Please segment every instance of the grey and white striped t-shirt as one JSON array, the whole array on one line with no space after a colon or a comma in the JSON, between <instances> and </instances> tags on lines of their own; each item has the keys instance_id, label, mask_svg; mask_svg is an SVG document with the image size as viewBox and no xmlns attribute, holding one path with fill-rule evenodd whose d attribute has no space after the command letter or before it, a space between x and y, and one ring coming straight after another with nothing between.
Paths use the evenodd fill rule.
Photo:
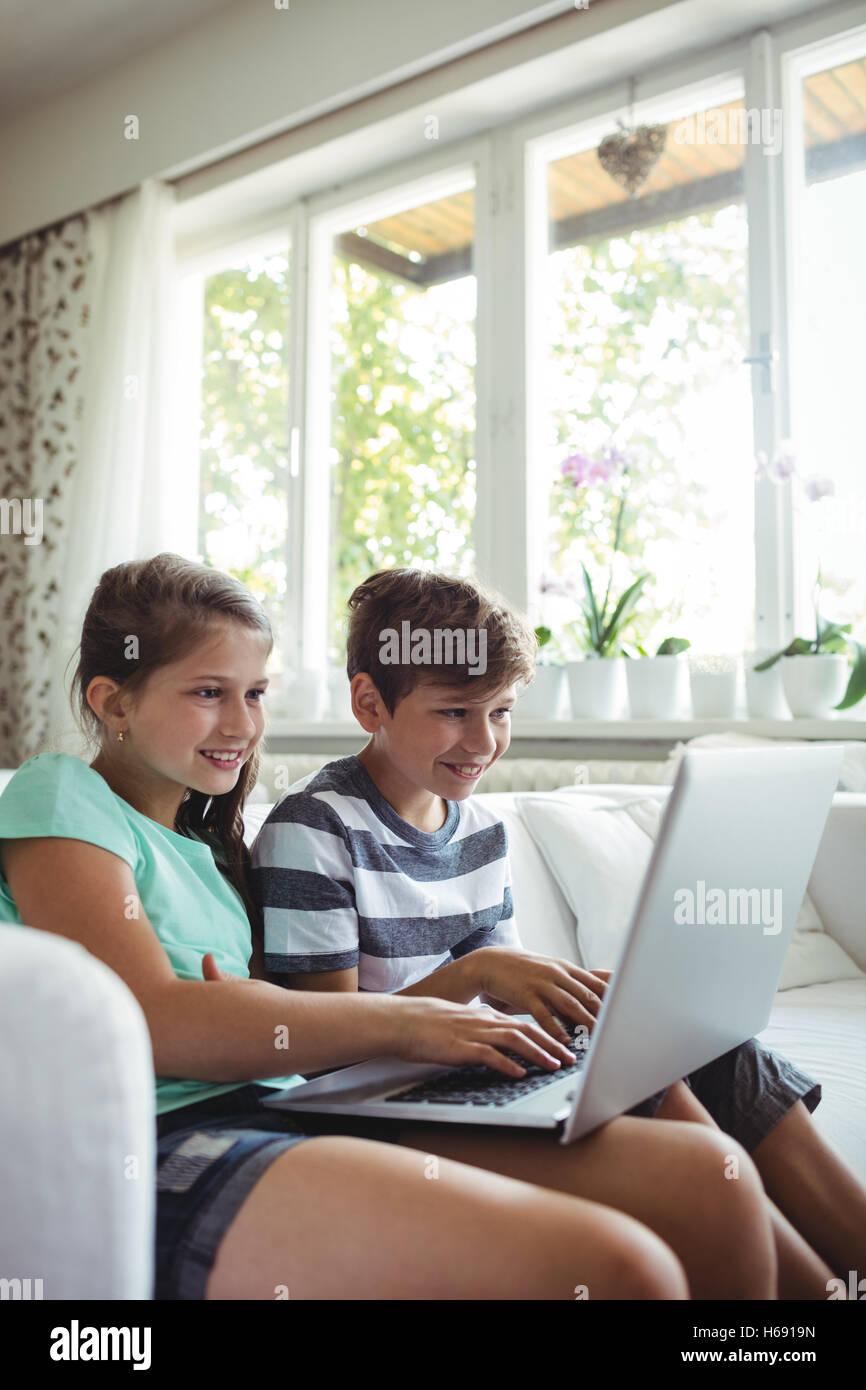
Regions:
<instances>
[{"instance_id":1,"label":"grey and white striped t-shirt","mask_svg":"<svg viewBox=\"0 0 866 1390\"><path fill-rule=\"evenodd\" d=\"M441 966L485 945L521 946L515 926L505 826L495 813L472 799L447 802L447 820L437 832L425 833L404 821L380 792L356 755L336 760L295 783L271 811L252 846L253 890L263 908L265 968L274 975L358 968L358 990L392 993L426 977Z\"/></svg>"}]
</instances>

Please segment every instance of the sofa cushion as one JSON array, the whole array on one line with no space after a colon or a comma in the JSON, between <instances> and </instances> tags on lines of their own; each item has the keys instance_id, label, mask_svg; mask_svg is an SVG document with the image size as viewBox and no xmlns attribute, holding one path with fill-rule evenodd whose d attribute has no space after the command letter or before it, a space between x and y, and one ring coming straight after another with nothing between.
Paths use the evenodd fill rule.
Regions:
<instances>
[{"instance_id":1,"label":"sofa cushion","mask_svg":"<svg viewBox=\"0 0 866 1390\"><path fill-rule=\"evenodd\" d=\"M576 918L577 947L580 964L589 969L611 969L615 966L630 921L641 882L652 852L652 840L636 821L614 801L565 792L542 797L516 796L521 816Z\"/></svg>"},{"instance_id":2,"label":"sofa cushion","mask_svg":"<svg viewBox=\"0 0 866 1390\"><path fill-rule=\"evenodd\" d=\"M660 781L673 783L684 753L687 749L704 748L793 747L805 745L809 740L793 738L787 739L769 738L732 731L703 735L690 739L687 743L678 742L670 752L662 768L663 772ZM843 758L839 776L838 789L842 791L857 792L866 791L866 740L844 741L838 740L843 752Z\"/></svg>"},{"instance_id":3,"label":"sofa cushion","mask_svg":"<svg viewBox=\"0 0 866 1390\"><path fill-rule=\"evenodd\" d=\"M862 1182L866 1182L866 1070L862 1064L866 1051L866 974L859 978L792 989L776 995L768 1026L758 1035L761 1042L785 1056L822 1084L823 1096L813 1116L817 1129L837 1148Z\"/></svg>"},{"instance_id":4,"label":"sofa cushion","mask_svg":"<svg viewBox=\"0 0 866 1390\"><path fill-rule=\"evenodd\" d=\"M837 980L862 977L863 972L838 943L826 934L813 900L807 890L800 909L792 938L783 963L778 989L784 990ZM644 798L626 805L623 809L655 840L661 820L662 804L653 798Z\"/></svg>"},{"instance_id":5,"label":"sofa cushion","mask_svg":"<svg viewBox=\"0 0 866 1390\"><path fill-rule=\"evenodd\" d=\"M586 803L578 791L569 790L542 798L517 797L523 817L577 920L578 952L582 962L592 961L590 968L611 968L625 939L667 799L640 796L629 801L599 805L599 798ZM806 893L779 979L780 991L828 981L861 977L863 972L831 936L826 934L811 897Z\"/></svg>"}]
</instances>

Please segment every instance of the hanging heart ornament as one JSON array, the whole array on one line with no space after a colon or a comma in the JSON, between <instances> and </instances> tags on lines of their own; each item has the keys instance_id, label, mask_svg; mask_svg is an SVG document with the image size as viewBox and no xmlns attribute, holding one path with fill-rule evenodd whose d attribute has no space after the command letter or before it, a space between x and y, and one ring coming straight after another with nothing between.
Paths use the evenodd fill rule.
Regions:
<instances>
[{"instance_id":1,"label":"hanging heart ornament","mask_svg":"<svg viewBox=\"0 0 866 1390\"><path fill-rule=\"evenodd\" d=\"M598 160L605 171L630 194L634 194L644 183L663 152L666 143L667 129L665 125L642 126L632 129L625 129L607 136L599 144L597 152Z\"/></svg>"}]
</instances>

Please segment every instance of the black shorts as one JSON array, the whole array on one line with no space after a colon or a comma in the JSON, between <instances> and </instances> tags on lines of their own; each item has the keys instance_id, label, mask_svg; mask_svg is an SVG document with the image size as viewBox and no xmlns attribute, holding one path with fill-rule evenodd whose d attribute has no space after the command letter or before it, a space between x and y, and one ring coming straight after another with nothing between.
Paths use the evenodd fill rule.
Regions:
<instances>
[{"instance_id":1,"label":"black shorts","mask_svg":"<svg viewBox=\"0 0 866 1390\"><path fill-rule=\"evenodd\" d=\"M161 1300L202 1300L220 1241L258 1179L280 1154L305 1140L328 1132L396 1143L402 1127L396 1121L296 1114L262 1105L262 1098L275 1093L273 1088L252 1083L236 1090L157 1116L156 1252L154 1298ZM822 1098L820 1085L781 1056L752 1039L683 1079L720 1127L750 1152L799 1099L812 1112ZM635 1117L654 1116L665 1094L663 1090L627 1112Z\"/></svg>"}]
</instances>

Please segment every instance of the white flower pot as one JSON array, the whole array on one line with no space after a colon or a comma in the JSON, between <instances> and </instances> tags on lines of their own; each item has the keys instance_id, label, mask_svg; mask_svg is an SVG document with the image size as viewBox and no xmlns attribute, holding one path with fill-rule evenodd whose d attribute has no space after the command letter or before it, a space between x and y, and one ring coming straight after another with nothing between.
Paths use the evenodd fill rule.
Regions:
<instances>
[{"instance_id":1,"label":"white flower pot","mask_svg":"<svg viewBox=\"0 0 866 1390\"><path fill-rule=\"evenodd\" d=\"M543 719L553 719L560 718L565 687L565 668L562 664L536 665L535 678L519 697L515 706L515 712L519 717Z\"/></svg>"},{"instance_id":2,"label":"white flower pot","mask_svg":"<svg viewBox=\"0 0 866 1390\"><path fill-rule=\"evenodd\" d=\"M675 718L678 712L682 687L688 663L682 654L626 659L625 670L630 712L633 718Z\"/></svg>"},{"instance_id":3,"label":"white flower pot","mask_svg":"<svg viewBox=\"0 0 866 1390\"><path fill-rule=\"evenodd\" d=\"M736 706L738 659L727 655L711 655L696 654L689 657L689 670L692 710L695 718L733 718Z\"/></svg>"},{"instance_id":4,"label":"white flower pot","mask_svg":"<svg viewBox=\"0 0 866 1390\"><path fill-rule=\"evenodd\" d=\"M624 657L602 658L595 655L590 655L580 660L567 663L568 678L572 718L616 719L620 715L624 701Z\"/></svg>"},{"instance_id":5,"label":"white flower pot","mask_svg":"<svg viewBox=\"0 0 866 1390\"><path fill-rule=\"evenodd\" d=\"M849 679L849 664L846 655L831 653L785 656L780 661L785 698L793 717L826 717L843 696Z\"/></svg>"},{"instance_id":6,"label":"white flower pot","mask_svg":"<svg viewBox=\"0 0 866 1390\"><path fill-rule=\"evenodd\" d=\"M754 667L773 654L772 649L760 649L753 652L743 653L746 704L748 716L754 719L784 719L788 717L788 708L786 704L782 680L781 662L777 662L765 672L755 672Z\"/></svg>"}]
</instances>

